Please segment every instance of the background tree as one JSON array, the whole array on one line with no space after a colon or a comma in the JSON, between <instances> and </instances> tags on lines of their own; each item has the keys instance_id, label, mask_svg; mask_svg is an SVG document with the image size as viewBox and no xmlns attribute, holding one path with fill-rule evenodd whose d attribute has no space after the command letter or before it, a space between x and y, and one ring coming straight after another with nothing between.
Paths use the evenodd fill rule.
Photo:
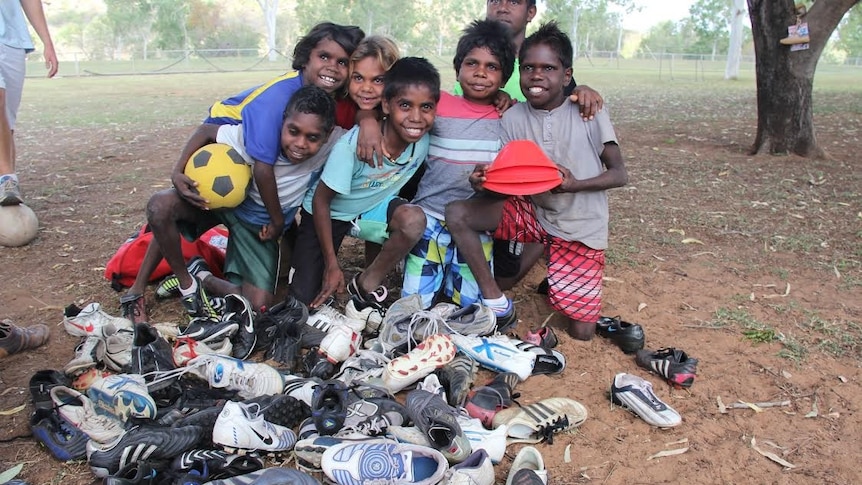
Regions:
<instances>
[{"instance_id":1,"label":"background tree","mask_svg":"<svg viewBox=\"0 0 862 485\"><path fill-rule=\"evenodd\" d=\"M567 32L573 42L574 54L578 58L580 47L589 48L594 45L598 50L616 50L619 36L621 32L621 14L610 11L609 7L613 5L624 11L629 12L636 8L635 0L545 0L545 12L541 15L543 20L556 20L563 31Z\"/></svg>"},{"instance_id":2,"label":"background tree","mask_svg":"<svg viewBox=\"0 0 862 485\"><path fill-rule=\"evenodd\" d=\"M862 57L862 8L851 9L838 28L839 39L837 43L837 47L845 51L848 57L857 58Z\"/></svg>"},{"instance_id":3,"label":"background tree","mask_svg":"<svg viewBox=\"0 0 862 485\"><path fill-rule=\"evenodd\" d=\"M720 52L726 52L729 38L729 21L732 13L730 0L697 0L689 9L689 16L696 39L690 49L692 53L716 55Z\"/></svg>"},{"instance_id":4,"label":"background tree","mask_svg":"<svg viewBox=\"0 0 862 485\"><path fill-rule=\"evenodd\" d=\"M727 58L725 70L725 79L738 79L741 58L743 37L743 18L746 13L745 6L745 0L732 0L731 19L730 25L731 25L729 42Z\"/></svg>"},{"instance_id":5,"label":"background tree","mask_svg":"<svg viewBox=\"0 0 862 485\"><path fill-rule=\"evenodd\" d=\"M787 27L796 23L794 0L747 0L756 56L757 111L758 115L757 132L751 152L780 154L789 152L806 157L823 157L825 153L817 143L812 118L812 96L813 80L817 64L830 36L846 13L861 0L818 0L811 5L804 19L808 24L810 38L809 49L791 52L789 47L778 42L787 35Z\"/></svg>"},{"instance_id":6,"label":"background tree","mask_svg":"<svg viewBox=\"0 0 862 485\"><path fill-rule=\"evenodd\" d=\"M655 56L665 53L680 53L687 52L694 38L694 34L692 30L690 22L680 22L664 21L652 27L647 33L641 41L640 51L646 54Z\"/></svg>"},{"instance_id":7,"label":"background tree","mask_svg":"<svg viewBox=\"0 0 862 485\"><path fill-rule=\"evenodd\" d=\"M257 0L263 12L265 21L268 53L268 58L271 63L277 59L277 31L276 31L278 12L278 0Z\"/></svg>"}]
</instances>

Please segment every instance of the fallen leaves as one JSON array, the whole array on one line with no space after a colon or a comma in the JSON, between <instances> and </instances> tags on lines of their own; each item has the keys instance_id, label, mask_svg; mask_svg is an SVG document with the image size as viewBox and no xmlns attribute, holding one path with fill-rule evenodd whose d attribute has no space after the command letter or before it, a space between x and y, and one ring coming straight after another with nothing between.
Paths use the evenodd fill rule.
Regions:
<instances>
[{"instance_id":1,"label":"fallen leaves","mask_svg":"<svg viewBox=\"0 0 862 485\"><path fill-rule=\"evenodd\" d=\"M667 457L671 456L680 455L689 451L689 447L687 445L686 447L674 449L664 450L658 452L648 457L647 460L648 461L659 458ZM665 446L669 446L688 443L688 438L683 439L675 442L666 443Z\"/></svg>"},{"instance_id":2,"label":"fallen leaves","mask_svg":"<svg viewBox=\"0 0 862 485\"><path fill-rule=\"evenodd\" d=\"M758 446L754 437L751 438L750 444L753 449L760 454L765 457L779 464L788 469L796 468L797 466L785 460L774 453L764 450Z\"/></svg>"}]
</instances>

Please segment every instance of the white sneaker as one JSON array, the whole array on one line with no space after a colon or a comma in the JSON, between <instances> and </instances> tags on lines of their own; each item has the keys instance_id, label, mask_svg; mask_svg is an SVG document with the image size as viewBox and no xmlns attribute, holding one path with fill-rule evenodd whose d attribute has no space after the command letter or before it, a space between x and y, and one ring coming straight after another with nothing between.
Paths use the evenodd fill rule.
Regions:
<instances>
[{"instance_id":1,"label":"white sneaker","mask_svg":"<svg viewBox=\"0 0 862 485\"><path fill-rule=\"evenodd\" d=\"M144 378L137 374L118 374L99 379L94 381L88 391L88 395L94 405L106 411L124 422L130 417L146 419L155 419L157 410L155 402L148 392Z\"/></svg>"},{"instance_id":2,"label":"white sneaker","mask_svg":"<svg viewBox=\"0 0 862 485\"><path fill-rule=\"evenodd\" d=\"M651 383L637 376L618 372L613 381L610 392L613 403L625 407L651 425L663 428L669 428L681 424L681 417L677 411L660 400L654 393Z\"/></svg>"},{"instance_id":3,"label":"white sneaker","mask_svg":"<svg viewBox=\"0 0 862 485\"><path fill-rule=\"evenodd\" d=\"M75 347L75 358L70 361L64 368L64 373L70 376L76 376L91 368L95 367L98 363L102 362L105 356L105 339L97 335L90 335L83 338L79 344Z\"/></svg>"},{"instance_id":4,"label":"white sneaker","mask_svg":"<svg viewBox=\"0 0 862 485\"><path fill-rule=\"evenodd\" d=\"M333 325L322 340L319 346L319 351L327 360L333 364L337 364L346 360L356 352L361 346L362 337L359 333L346 325Z\"/></svg>"},{"instance_id":5,"label":"white sneaker","mask_svg":"<svg viewBox=\"0 0 862 485\"><path fill-rule=\"evenodd\" d=\"M500 463L503 459L506 451L508 431L508 426L504 424L496 428L490 430L485 428L479 419L471 417L464 412L462 408L457 418L459 424L465 437L470 441L471 446L474 451L480 449L486 451L491 460L495 464Z\"/></svg>"},{"instance_id":6,"label":"white sneaker","mask_svg":"<svg viewBox=\"0 0 862 485\"><path fill-rule=\"evenodd\" d=\"M131 350L134 338L134 333L132 330L122 329L117 330L111 334L106 333L110 327L112 330L114 327L109 325L105 327L106 332L105 343L105 353L103 361L108 368L115 371L120 372L131 362Z\"/></svg>"},{"instance_id":7,"label":"white sneaker","mask_svg":"<svg viewBox=\"0 0 862 485\"><path fill-rule=\"evenodd\" d=\"M438 451L429 447L400 443L384 439L373 439L358 441L348 441L331 446L322 454L321 465L324 473L332 480L339 484L388 483L431 485L437 484L443 477L448 465L445 457Z\"/></svg>"},{"instance_id":8,"label":"white sneaker","mask_svg":"<svg viewBox=\"0 0 862 485\"><path fill-rule=\"evenodd\" d=\"M284 379L281 373L267 364L248 362L230 357L214 354L206 354L187 361L186 369L193 374L207 381L212 388L225 388L238 391L239 395L245 399L266 395L281 394L284 388Z\"/></svg>"},{"instance_id":9,"label":"white sneaker","mask_svg":"<svg viewBox=\"0 0 862 485\"><path fill-rule=\"evenodd\" d=\"M351 298L345 306L345 313L346 317L352 319L364 322L365 323L364 327L370 332L377 332L383 319L383 315L380 310L370 305L365 307L366 308L359 309L354 298Z\"/></svg>"},{"instance_id":10,"label":"white sneaker","mask_svg":"<svg viewBox=\"0 0 862 485\"><path fill-rule=\"evenodd\" d=\"M323 332L328 333L332 328L340 326L345 326L357 333L361 333L364 329L366 325L365 320L351 318L343 314L328 304L323 304L309 314L306 324Z\"/></svg>"},{"instance_id":11,"label":"white sneaker","mask_svg":"<svg viewBox=\"0 0 862 485\"><path fill-rule=\"evenodd\" d=\"M380 353L373 350L363 349L358 349L354 354L343 362L338 373L334 377L349 386L354 383L365 383L370 379L377 379L381 378L384 368L390 360Z\"/></svg>"},{"instance_id":12,"label":"white sneaker","mask_svg":"<svg viewBox=\"0 0 862 485\"><path fill-rule=\"evenodd\" d=\"M460 463L451 467L446 473L445 479L439 483L442 485L494 485L495 481L495 474L493 464L486 451L480 449L474 451L467 459Z\"/></svg>"},{"instance_id":13,"label":"white sneaker","mask_svg":"<svg viewBox=\"0 0 862 485\"><path fill-rule=\"evenodd\" d=\"M522 381L526 380L532 373L536 358L536 354L518 349L511 339L503 335L496 335L484 337L468 336L457 334L451 334L451 339L460 350L486 368L499 372L511 372L517 374Z\"/></svg>"},{"instance_id":14,"label":"white sneaker","mask_svg":"<svg viewBox=\"0 0 862 485\"><path fill-rule=\"evenodd\" d=\"M311 406L313 398L314 389L320 385L322 381L316 378L305 378L292 375L285 375L284 378L285 383L284 386L283 393L301 401Z\"/></svg>"},{"instance_id":15,"label":"white sneaker","mask_svg":"<svg viewBox=\"0 0 862 485\"><path fill-rule=\"evenodd\" d=\"M212 437L213 443L224 447L227 452L234 453L241 451L252 451L257 450L271 452L290 451L296 443L296 436L292 429L265 421L263 415L260 411L260 405L256 403L247 404L228 400L216 420Z\"/></svg>"},{"instance_id":16,"label":"white sneaker","mask_svg":"<svg viewBox=\"0 0 862 485\"><path fill-rule=\"evenodd\" d=\"M521 469L528 469L534 471L544 484L548 484L548 474L544 464L543 458L540 452L535 448L531 446L525 446L518 453L512 463L507 478L506 485L512 485L515 474Z\"/></svg>"},{"instance_id":17,"label":"white sneaker","mask_svg":"<svg viewBox=\"0 0 862 485\"><path fill-rule=\"evenodd\" d=\"M102 311L99 303L94 302L87 305L76 315L72 316L65 316L63 320L64 328L70 335L84 337L93 335L104 336L103 328L107 325L112 325L116 330L125 329L132 330L133 326L132 322L125 318L112 316Z\"/></svg>"},{"instance_id":18,"label":"white sneaker","mask_svg":"<svg viewBox=\"0 0 862 485\"><path fill-rule=\"evenodd\" d=\"M112 441L120 436L124 429L123 423L112 416L98 414L91 400L85 395L76 390L63 386L56 386L50 389L51 398L59 414L86 434L93 440L103 444Z\"/></svg>"},{"instance_id":19,"label":"white sneaker","mask_svg":"<svg viewBox=\"0 0 862 485\"><path fill-rule=\"evenodd\" d=\"M493 310L486 306L478 303L475 303L471 305L454 311L445 316L446 328L452 332L464 335L476 335L480 336L492 334L496 328L497 320Z\"/></svg>"},{"instance_id":20,"label":"white sneaker","mask_svg":"<svg viewBox=\"0 0 862 485\"><path fill-rule=\"evenodd\" d=\"M180 344L173 349L173 360L177 367L185 366L191 360L204 354L214 354L230 356L232 351L233 346L230 340L226 338L218 342L205 343L196 341L195 339L179 339Z\"/></svg>"}]
</instances>

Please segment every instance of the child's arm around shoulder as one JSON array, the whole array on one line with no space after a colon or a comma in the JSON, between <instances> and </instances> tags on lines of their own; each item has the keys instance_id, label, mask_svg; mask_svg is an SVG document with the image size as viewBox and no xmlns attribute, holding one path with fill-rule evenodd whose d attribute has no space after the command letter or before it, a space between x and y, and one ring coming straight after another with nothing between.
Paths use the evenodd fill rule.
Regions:
<instances>
[{"instance_id":1,"label":"child's arm around shoulder","mask_svg":"<svg viewBox=\"0 0 862 485\"><path fill-rule=\"evenodd\" d=\"M615 142L606 142L600 158L606 169L601 175L587 179L581 180L577 180L567 168L559 166L560 171L563 177L563 183L551 192L556 193L568 192L572 193L586 191L601 191L623 186L628 183L628 177L624 161L619 145Z\"/></svg>"},{"instance_id":2,"label":"child's arm around shoulder","mask_svg":"<svg viewBox=\"0 0 862 485\"><path fill-rule=\"evenodd\" d=\"M184 170L187 163L192 154L203 146L216 142L217 133L220 126L215 124L203 123L195 130L186 142L173 169L171 176L171 181L174 188L182 198L195 207L201 210L208 210L208 201L201 197L196 187L199 184L184 174Z\"/></svg>"}]
</instances>

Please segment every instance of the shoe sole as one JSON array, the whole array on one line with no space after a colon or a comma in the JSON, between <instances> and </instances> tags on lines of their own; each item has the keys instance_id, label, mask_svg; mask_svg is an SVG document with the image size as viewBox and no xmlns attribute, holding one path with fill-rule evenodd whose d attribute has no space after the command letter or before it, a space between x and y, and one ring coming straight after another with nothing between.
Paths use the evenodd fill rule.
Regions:
<instances>
[{"instance_id":1,"label":"shoe sole","mask_svg":"<svg viewBox=\"0 0 862 485\"><path fill-rule=\"evenodd\" d=\"M451 339L442 334L436 334L427 338L410 352L389 362L383 375L383 381L385 386L394 393L398 392L428 375L436 369L440 368L453 360L457 350ZM403 382L393 382L392 379L399 379Z\"/></svg>"}]
</instances>

